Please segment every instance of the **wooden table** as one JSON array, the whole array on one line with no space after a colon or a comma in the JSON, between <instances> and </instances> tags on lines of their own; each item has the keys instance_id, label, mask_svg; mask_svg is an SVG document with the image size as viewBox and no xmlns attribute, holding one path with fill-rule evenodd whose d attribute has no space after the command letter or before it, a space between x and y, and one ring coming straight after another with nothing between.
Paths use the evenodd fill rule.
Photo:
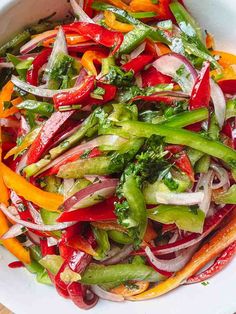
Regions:
<instances>
[{"instance_id":1,"label":"wooden table","mask_svg":"<svg viewBox=\"0 0 236 314\"><path fill-rule=\"evenodd\" d=\"M1 304L0 305L0 314L14 314L10 311L5 307Z\"/></svg>"}]
</instances>

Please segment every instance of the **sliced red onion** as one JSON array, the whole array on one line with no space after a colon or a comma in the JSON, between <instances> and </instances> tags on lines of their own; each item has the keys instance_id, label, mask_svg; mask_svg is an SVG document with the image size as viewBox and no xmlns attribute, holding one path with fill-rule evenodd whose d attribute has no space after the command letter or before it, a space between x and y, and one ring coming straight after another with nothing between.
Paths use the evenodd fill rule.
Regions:
<instances>
[{"instance_id":1,"label":"sliced red onion","mask_svg":"<svg viewBox=\"0 0 236 314\"><path fill-rule=\"evenodd\" d=\"M108 179L110 177L104 176L88 175L87 175L83 177L92 183L102 182Z\"/></svg>"},{"instance_id":2,"label":"sliced red onion","mask_svg":"<svg viewBox=\"0 0 236 314\"><path fill-rule=\"evenodd\" d=\"M67 44L65 35L62 27L60 26L58 30L57 36L53 46L53 49L47 64L44 74L43 81L46 81L46 83L45 87L47 87L48 83L48 77L53 67L58 54L62 53L66 55L68 54Z\"/></svg>"},{"instance_id":3,"label":"sliced red onion","mask_svg":"<svg viewBox=\"0 0 236 314\"><path fill-rule=\"evenodd\" d=\"M84 69L86 68L82 68L78 76L77 77L75 84L75 86L79 86L84 80L85 78L88 74L86 70Z\"/></svg>"},{"instance_id":4,"label":"sliced red onion","mask_svg":"<svg viewBox=\"0 0 236 314\"><path fill-rule=\"evenodd\" d=\"M27 234L28 237L31 243L31 244L40 245L40 236L31 231L28 231Z\"/></svg>"},{"instance_id":5,"label":"sliced red onion","mask_svg":"<svg viewBox=\"0 0 236 314\"><path fill-rule=\"evenodd\" d=\"M202 192L177 193L167 192L157 192L156 195L156 199L157 203L164 204L183 205L193 205L201 203L204 197L204 193Z\"/></svg>"},{"instance_id":6,"label":"sliced red onion","mask_svg":"<svg viewBox=\"0 0 236 314\"><path fill-rule=\"evenodd\" d=\"M142 88L142 76L140 73L136 75L135 78L136 85L140 88Z\"/></svg>"},{"instance_id":7,"label":"sliced red onion","mask_svg":"<svg viewBox=\"0 0 236 314\"><path fill-rule=\"evenodd\" d=\"M152 252L148 246L145 249L149 262L156 268L164 271L171 272L175 272L181 270L191 258L193 254L196 250L198 245L195 245L187 249L183 250L179 252L178 253L177 257L174 258L169 260L165 260L157 258Z\"/></svg>"},{"instance_id":8,"label":"sliced red onion","mask_svg":"<svg viewBox=\"0 0 236 314\"><path fill-rule=\"evenodd\" d=\"M81 208L85 208L89 206L91 206L100 202L110 197L114 194L116 187L119 181L118 179L108 179L101 182L92 184L83 189L79 191L69 198L64 202L63 207L65 211L72 211Z\"/></svg>"},{"instance_id":9,"label":"sliced red onion","mask_svg":"<svg viewBox=\"0 0 236 314\"><path fill-rule=\"evenodd\" d=\"M20 121L11 119L1 118L0 121L0 126L10 128L17 128L17 130L20 126Z\"/></svg>"},{"instance_id":10,"label":"sliced red onion","mask_svg":"<svg viewBox=\"0 0 236 314\"><path fill-rule=\"evenodd\" d=\"M24 226L20 224L16 224L12 226L11 226L7 232L0 238L3 240L13 238L18 236L24 233L25 233L26 230Z\"/></svg>"},{"instance_id":11,"label":"sliced red onion","mask_svg":"<svg viewBox=\"0 0 236 314\"><path fill-rule=\"evenodd\" d=\"M189 95L191 94L195 81L197 77L197 73L193 66L190 63L185 57L179 54L175 53L170 53L172 54L167 54L162 56L155 61L154 61L152 65L156 68L156 70L162 73L171 77L179 84L183 91Z\"/></svg>"},{"instance_id":12,"label":"sliced red onion","mask_svg":"<svg viewBox=\"0 0 236 314\"><path fill-rule=\"evenodd\" d=\"M105 290L104 290L97 285L93 285L92 284L91 289L96 295L102 299L111 301L116 302L120 302L124 301L124 297L121 295L112 293Z\"/></svg>"},{"instance_id":13,"label":"sliced red onion","mask_svg":"<svg viewBox=\"0 0 236 314\"><path fill-rule=\"evenodd\" d=\"M16 86L22 90L23 90L36 96L48 98L52 98L56 95L60 93L67 92L73 92L77 90L78 88L78 86L68 89L56 90L45 89L40 87L36 87L32 85L28 84L21 80L17 77L13 75L11 78L12 83Z\"/></svg>"},{"instance_id":14,"label":"sliced red onion","mask_svg":"<svg viewBox=\"0 0 236 314\"><path fill-rule=\"evenodd\" d=\"M47 245L50 247L57 245L58 245L58 240L52 237L48 237L47 240Z\"/></svg>"},{"instance_id":15,"label":"sliced red onion","mask_svg":"<svg viewBox=\"0 0 236 314\"><path fill-rule=\"evenodd\" d=\"M0 206L0 210L9 218L16 223L20 224L25 227L30 229L48 232L53 231L62 230L75 224L74 222L64 223L60 223L53 225L40 225L33 223L29 222L19 219L11 213L11 210L15 210L15 207L11 206L7 208L4 204L1 203Z\"/></svg>"},{"instance_id":16,"label":"sliced red onion","mask_svg":"<svg viewBox=\"0 0 236 314\"><path fill-rule=\"evenodd\" d=\"M94 20L89 17L84 11L82 8L82 6L75 1L77 0L70 0L70 3L74 12L75 16L79 18L79 21L84 22L90 23L94 23Z\"/></svg>"},{"instance_id":17,"label":"sliced red onion","mask_svg":"<svg viewBox=\"0 0 236 314\"><path fill-rule=\"evenodd\" d=\"M67 197L65 196L69 194L68 193L73 186L75 181L74 179L64 179L63 182L64 192L63 190L64 197Z\"/></svg>"},{"instance_id":18,"label":"sliced red onion","mask_svg":"<svg viewBox=\"0 0 236 314\"><path fill-rule=\"evenodd\" d=\"M210 80L211 92L211 97L214 107L216 118L219 124L220 128L222 128L223 124L224 124L226 112L226 101L223 93L221 89L218 84L215 83L213 79Z\"/></svg>"},{"instance_id":19,"label":"sliced red onion","mask_svg":"<svg viewBox=\"0 0 236 314\"><path fill-rule=\"evenodd\" d=\"M198 182L196 186L196 191L203 191L204 195L203 199L202 200L199 204L199 208L207 215L211 203L212 191L211 187L213 179L213 170L209 170L206 174L201 174Z\"/></svg>"},{"instance_id":20,"label":"sliced red onion","mask_svg":"<svg viewBox=\"0 0 236 314\"><path fill-rule=\"evenodd\" d=\"M38 46L44 41L48 39L56 37L58 30L50 30L48 31L47 31L38 35L31 39L31 40L21 47L20 52L22 54L26 54L34 49Z\"/></svg>"},{"instance_id":21,"label":"sliced red onion","mask_svg":"<svg viewBox=\"0 0 236 314\"><path fill-rule=\"evenodd\" d=\"M111 265L119 263L129 256L133 251L134 250L133 245L127 245L123 247L118 254L109 259L105 260L102 264L107 265Z\"/></svg>"},{"instance_id":22,"label":"sliced red onion","mask_svg":"<svg viewBox=\"0 0 236 314\"><path fill-rule=\"evenodd\" d=\"M97 23L103 19L104 19L104 14L105 13L102 12L98 13L98 14L94 16L93 20L96 24Z\"/></svg>"},{"instance_id":23,"label":"sliced red onion","mask_svg":"<svg viewBox=\"0 0 236 314\"><path fill-rule=\"evenodd\" d=\"M0 68L14 68L14 65L10 62L1 62L0 64Z\"/></svg>"},{"instance_id":24,"label":"sliced red onion","mask_svg":"<svg viewBox=\"0 0 236 314\"><path fill-rule=\"evenodd\" d=\"M146 46L146 42L141 43L136 49L135 49L131 52L130 57L132 59L136 58L137 57L144 51Z\"/></svg>"},{"instance_id":25,"label":"sliced red onion","mask_svg":"<svg viewBox=\"0 0 236 314\"><path fill-rule=\"evenodd\" d=\"M230 184L229 175L227 170L226 170L222 167L216 164L211 164L210 168L214 170L215 177L216 175L219 181L218 183L211 183L211 187L213 190L223 188L221 187L225 187L229 188Z\"/></svg>"},{"instance_id":26,"label":"sliced red onion","mask_svg":"<svg viewBox=\"0 0 236 314\"><path fill-rule=\"evenodd\" d=\"M37 224L43 224L43 222L42 218L40 214L37 210L32 203L27 201L27 205L29 210L34 222Z\"/></svg>"}]
</instances>

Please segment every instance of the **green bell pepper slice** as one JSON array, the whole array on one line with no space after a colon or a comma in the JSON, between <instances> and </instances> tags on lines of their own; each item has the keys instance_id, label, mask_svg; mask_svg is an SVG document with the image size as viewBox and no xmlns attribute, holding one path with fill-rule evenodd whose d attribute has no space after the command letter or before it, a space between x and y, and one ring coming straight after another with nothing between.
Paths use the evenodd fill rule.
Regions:
<instances>
[{"instance_id":1,"label":"green bell pepper slice","mask_svg":"<svg viewBox=\"0 0 236 314\"><path fill-rule=\"evenodd\" d=\"M129 122L120 122L119 125L121 127L121 131L124 131L131 136L144 137L149 137L154 134L165 137L165 143L184 145L193 148L211 156L218 158L225 162L232 168L236 169L236 151L228 147L221 143L207 138L200 134L189 131L188 130L171 128L164 125L153 125L153 124L135 121L131 121Z\"/></svg>"},{"instance_id":2,"label":"green bell pepper slice","mask_svg":"<svg viewBox=\"0 0 236 314\"><path fill-rule=\"evenodd\" d=\"M236 204L236 184L235 184L231 186L228 191L221 193L217 193L214 199L217 204Z\"/></svg>"},{"instance_id":3,"label":"green bell pepper slice","mask_svg":"<svg viewBox=\"0 0 236 314\"><path fill-rule=\"evenodd\" d=\"M107 283L124 281L133 280L142 280L152 282L157 282L164 279L164 277L158 273L151 267L145 265L127 264L118 264L114 265L105 266L95 265L89 265L82 276L81 283L86 284L100 284Z\"/></svg>"},{"instance_id":4,"label":"green bell pepper slice","mask_svg":"<svg viewBox=\"0 0 236 314\"><path fill-rule=\"evenodd\" d=\"M205 219L205 214L201 210L197 209L198 210L193 210L189 207L185 206L167 205L160 205L156 207L148 210L148 217L153 220L157 221L164 224L171 224L175 223L179 229L191 232L202 233Z\"/></svg>"},{"instance_id":5,"label":"green bell pepper slice","mask_svg":"<svg viewBox=\"0 0 236 314\"><path fill-rule=\"evenodd\" d=\"M111 239L115 242L121 244L131 244L133 243L133 239L129 237L126 233L115 230L110 230L109 232L108 230L108 235L110 239Z\"/></svg>"},{"instance_id":6,"label":"green bell pepper slice","mask_svg":"<svg viewBox=\"0 0 236 314\"><path fill-rule=\"evenodd\" d=\"M108 233L104 230L102 230L98 228L93 228L93 232L98 245L98 247L96 250L97 256L94 256L94 259L99 260L100 260L104 259L107 255L110 249L110 244L108 236Z\"/></svg>"},{"instance_id":7,"label":"green bell pepper slice","mask_svg":"<svg viewBox=\"0 0 236 314\"><path fill-rule=\"evenodd\" d=\"M46 102L42 102L33 100L25 100L17 106L19 109L23 109L31 111L33 113L39 114L48 117L50 117L54 110L54 105Z\"/></svg>"}]
</instances>

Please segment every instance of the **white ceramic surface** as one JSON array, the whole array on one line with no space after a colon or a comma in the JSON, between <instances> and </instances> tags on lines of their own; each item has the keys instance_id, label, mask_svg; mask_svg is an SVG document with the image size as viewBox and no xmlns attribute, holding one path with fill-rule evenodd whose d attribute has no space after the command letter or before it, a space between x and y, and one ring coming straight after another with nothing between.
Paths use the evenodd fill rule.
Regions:
<instances>
[{"instance_id":1,"label":"white ceramic surface","mask_svg":"<svg viewBox=\"0 0 236 314\"><path fill-rule=\"evenodd\" d=\"M120 313L125 314L129 313L142 314L156 313L161 314L236 314L236 258L226 269L209 281L209 285L205 286L198 284L190 286L185 286L157 299L153 300L135 303L128 302L122 303L114 303L102 301L93 309L88 313L95 314L111 313L116 314ZM82 313L83 311L77 308L69 301L65 300L57 295L56 291L51 287L44 286L36 283L33 276L23 269L18 269L12 270L7 267L8 263L14 259L2 248L0 248L0 303L4 304L17 314L47 314L51 313L64 314L69 314ZM231 52L236 52L236 0L186 0L185 2L203 27L215 35L218 49L226 49ZM68 9L67 0L0 0L0 41L3 41L25 25L44 17L55 11L60 15Z\"/></svg>"}]
</instances>

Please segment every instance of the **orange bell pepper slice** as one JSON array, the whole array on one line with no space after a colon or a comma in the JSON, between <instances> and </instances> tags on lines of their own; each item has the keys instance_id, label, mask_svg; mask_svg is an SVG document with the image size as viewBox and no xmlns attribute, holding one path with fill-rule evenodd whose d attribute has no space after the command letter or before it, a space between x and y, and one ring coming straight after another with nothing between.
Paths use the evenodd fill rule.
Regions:
<instances>
[{"instance_id":1,"label":"orange bell pepper slice","mask_svg":"<svg viewBox=\"0 0 236 314\"><path fill-rule=\"evenodd\" d=\"M133 283L134 285L130 287L127 285L122 284L119 286L111 289L110 292L113 293L121 295L124 297L130 297L141 293L147 290L149 286L149 282L143 281L138 281L140 282L135 282Z\"/></svg>"},{"instance_id":2,"label":"orange bell pepper slice","mask_svg":"<svg viewBox=\"0 0 236 314\"><path fill-rule=\"evenodd\" d=\"M130 24L123 23L116 20L116 17L114 13L109 11L105 11L104 14L105 18L105 22L108 27L114 30L119 31L125 33L126 33L133 30L134 28L134 26Z\"/></svg>"},{"instance_id":3,"label":"orange bell pepper slice","mask_svg":"<svg viewBox=\"0 0 236 314\"><path fill-rule=\"evenodd\" d=\"M77 250L80 250L92 256L96 256L98 255L97 253L89 243L86 239L79 235L76 235L76 236L72 238L67 241L67 245Z\"/></svg>"},{"instance_id":4,"label":"orange bell pepper slice","mask_svg":"<svg viewBox=\"0 0 236 314\"><path fill-rule=\"evenodd\" d=\"M213 56L219 56L219 58L218 62L222 67L222 69L211 71L211 76L213 76L217 79L218 76L220 78L217 80L225 80L236 79L236 55L235 55L221 51L217 51L215 50L211 52Z\"/></svg>"},{"instance_id":5,"label":"orange bell pepper slice","mask_svg":"<svg viewBox=\"0 0 236 314\"><path fill-rule=\"evenodd\" d=\"M46 192L36 187L29 182L24 178L18 174L13 171L1 162L0 165L0 171L2 175L4 183L8 188L13 190L19 195L23 197L27 200L32 202L42 208L44 208L50 211L57 211L59 207L63 202L63 196L58 194Z\"/></svg>"},{"instance_id":6,"label":"orange bell pepper slice","mask_svg":"<svg viewBox=\"0 0 236 314\"><path fill-rule=\"evenodd\" d=\"M148 243L153 240L157 237L157 233L154 228L153 229L152 223L153 222L149 221L147 227L144 237L144 241L147 243Z\"/></svg>"},{"instance_id":7,"label":"orange bell pepper slice","mask_svg":"<svg viewBox=\"0 0 236 314\"><path fill-rule=\"evenodd\" d=\"M10 252L22 262L28 264L30 263L30 255L29 251L25 249L17 239L13 238L10 239L0 240L0 243ZM8 222L6 218L2 212L0 210L0 237L4 235L9 229Z\"/></svg>"},{"instance_id":8,"label":"orange bell pepper slice","mask_svg":"<svg viewBox=\"0 0 236 314\"><path fill-rule=\"evenodd\" d=\"M214 49L215 45L214 36L211 34L207 32L206 35L206 45L207 49Z\"/></svg>"},{"instance_id":9,"label":"orange bell pepper slice","mask_svg":"<svg viewBox=\"0 0 236 314\"><path fill-rule=\"evenodd\" d=\"M94 61L96 61L100 63L102 63L102 59L106 58L107 56L107 55L103 53L98 51L94 51L88 50L83 55L80 62L86 70L92 74L92 75L97 76L97 72L96 68L94 64Z\"/></svg>"},{"instance_id":10,"label":"orange bell pepper slice","mask_svg":"<svg viewBox=\"0 0 236 314\"><path fill-rule=\"evenodd\" d=\"M104 2L108 3L116 7L124 10L130 12L128 11L132 11L131 10L130 6L125 3L121 0L105 0Z\"/></svg>"},{"instance_id":11,"label":"orange bell pepper slice","mask_svg":"<svg viewBox=\"0 0 236 314\"><path fill-rule=\"evenodd\" d=\"M68 45L77 45L77 44L85 42L89 40L89 38L84 36L81 36L77 34L66 34L66 41ZM43 46L46 47L52 47L55 41L55 38L49 38L43 42Z\"/></svg>"},{"instance_id":12,"label":"orange bell pepper slice","mask_svg":"<svg viewBox=\"0 0 236 314\"><path fill-rule=\"evenodd\" d=\"M137 12L153 12L158 13L159 11L159 6L151 2L153 1L149 0L132 0L130 3L129 7L132 11Z\"/></svg>"},{"instance_id":13,"label":"orange bell pepper slice","mask_svg":"<svg viewBox=\"0 0 236 314\"><path fill-rule=\"evenodd\" d=\"M1 93L0 94L0 118L6 118L14 114L19 111L19 109L15 107L14 107L4 110L4 102L9 101L11 100L12 94L14 90L14 85L10 80L2 89Z\"/></svg>"},{"instance_id":14,"label":"orange bell pepper slice","mask_svg":"<svg viewBox=\"0 0 236 314\"><path fill-rule=\"evenodd\" d=\"M25 136L21 144L18 146L13 147L12 149L8 151L4 158L5 159L6 159L13 155L17 156L18 155L28 148L34 141L37 137L41 129L42 128L38 127L33 130Z\"/></svg>"},{"instance_id":15,"label":"orange bell pepper slice","mask_svg":"<svg viewBox=\"0 0 236 314\"><path fill-rule=\"evenodd\" d=\"M182 284L190 277L195 274L211 260L216 258L219 254L236 240L236 212L234 209L234 214L229 223L225 225L222 229L215 234L209 242L203 245L199 251L195 253L189 263L181 270L174 275L163 282L160 283L156 286L147 291L136 296L127 297L127 299L135 301L142 300L151 299L162 295L176 288Z\"/></svg>"},{"instance_id":16,"label":"orange bell pepper slice","mask_svg":"<svg viewBox=\"0 0 236 314\"><path fill-rule=\"evenodd\" d=\"M11 101L12 105L15 107L21 103L22 101L23 103L23 99L20 97L19 97L15 98L15 99Z\"/></svg>"},{"instance_id":17,"label":"orange bell pepper slice","mask_svg":"<svg viewBox=\"0 0 236 314\"><path fill-rule=\"evenodd\" d=\"M29 264L30 262L30 256L29 251L24 248L17 239L13 238L10 239L0 240L0 243L10 252L21 261L24 263ZM9 202L9 195L8 190L4 183L2 175L2 173L0 170L0 203L2 203L7 206L8 206ZM4 214L0 211L0 237L2 237L9 229L8 222ZM1 141L0 144L0 162L2 157ZM1 140L1 126L0 128L0 142Z\"/></svg>"}]
</instances>

